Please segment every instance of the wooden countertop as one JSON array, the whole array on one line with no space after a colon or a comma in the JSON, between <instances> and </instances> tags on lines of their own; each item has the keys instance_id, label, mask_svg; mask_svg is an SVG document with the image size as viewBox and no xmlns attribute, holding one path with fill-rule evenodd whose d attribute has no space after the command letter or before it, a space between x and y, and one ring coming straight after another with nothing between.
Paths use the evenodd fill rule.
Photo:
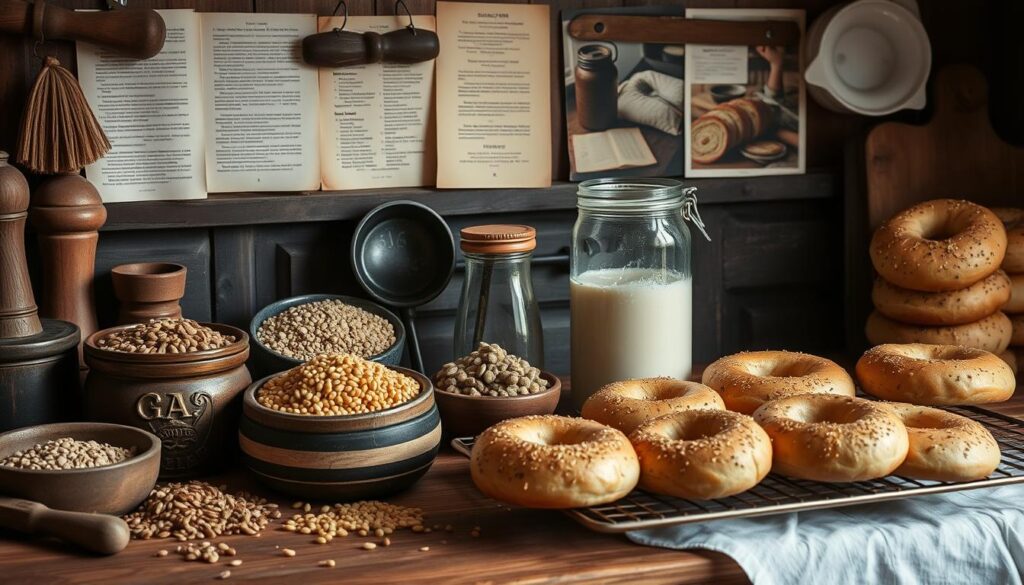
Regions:
<instances>
[{"instance_id":1,"label":"wooden countertop","mask_svg":"<svg viewBox=\"0 0 1024 585\"><path fill-rule=\"evenodd\" d=\"M455 530L418 534L403 530L392 536L392 545L368 551L359 548L364 542L380 540L349 535L325 545L312 544L310 537L269 529L259 538L239 536L213 540L227 542L236 549L243 565L231 569L230 582L283 583L433 583L526 583L585 582L645 584L714 582L718 585L748 582L740 567L725 555L709 552L681 552L635 545L622 536L592 533L556 511L510 509L478 494L468 478L468 460L447 448L422 480L412 489L387 501L424 508L427 524L452 525ZM123 553L110 557L93 557L52 541L28 540L10 533L0 533L0 583L180 583L216 580L229 558L216 565L185 561L174 553L176 540L133 541ZM227 483L230 490L248 489L269 495L238 470L209 479L212 483ZM994 409L1015 416L1024 416L1024 395L1019 395ZM318 567L319 561L333 558L337 565L334 569ZM275 546L295 549L296 557L284 557ZM153 555L162 548L173 553L162 559ZM273 496L287 513L290 501ZM475 525L482 529L479 538L468 534Z\"/></svg>"}]
</instances>

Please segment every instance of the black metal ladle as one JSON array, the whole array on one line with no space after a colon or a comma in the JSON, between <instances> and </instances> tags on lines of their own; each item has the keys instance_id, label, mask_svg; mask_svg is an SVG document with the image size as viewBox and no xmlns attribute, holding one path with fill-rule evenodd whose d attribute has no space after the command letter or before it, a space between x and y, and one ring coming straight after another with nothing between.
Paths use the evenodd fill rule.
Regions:
<instances>
[{"instance_id":1,"label":"black metal ladle","mask_svg":"<svg viewBox=\"0 0 1024 585\"><path fill-rule=\"evenodd\" d=\"M444 291L452 276L455 265L455 248L453 236L446 222L432 209L418 202L399 200L383 204L370 211L356 227L351 246L351 260L354 272L363 289L376 301L401 309L410 341L409 350L413 368L425 374L415 323L415 308L431 301Z\"/></svg>"}]
</instances>

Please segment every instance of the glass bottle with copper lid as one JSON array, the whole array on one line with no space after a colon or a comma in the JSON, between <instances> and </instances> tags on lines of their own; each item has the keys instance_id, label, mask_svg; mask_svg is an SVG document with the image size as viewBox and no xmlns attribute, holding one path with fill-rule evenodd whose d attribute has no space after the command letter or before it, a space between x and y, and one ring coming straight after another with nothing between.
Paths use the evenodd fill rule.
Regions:
<instances>
[{"instance_id":1,"label":"glass bottle with copper lid","mask_svg":"<svg viewBox=\"0 0 1024 585\"><path fill-rule=\"evenodd\" d=\"M533 227L521 225L483 225L464 228L460 233L460 246L465 258L465 274L455 326L454 343L454 357L470 354L482 342L497 344L509 352L527 360L535 367L542 368L544 351L539 307L533 292L531 273L532 253L536 246L536 232Z\"/></svg>"}]
</instances>

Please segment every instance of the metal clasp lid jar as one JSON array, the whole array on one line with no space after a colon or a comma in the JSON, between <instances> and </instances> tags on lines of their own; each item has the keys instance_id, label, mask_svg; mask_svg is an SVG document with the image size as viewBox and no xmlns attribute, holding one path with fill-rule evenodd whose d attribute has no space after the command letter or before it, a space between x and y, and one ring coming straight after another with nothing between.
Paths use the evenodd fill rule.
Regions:
<instances>
[{"instance_id":1,"label":"metal clasp lid jar","mask_svg":"<svg viewBox=\"0 0 1024 585\"><path fill-rule=\"evenodd\" d=\"M685 221L691 220L709 240L696 204L695 188L684 189L680 182L667 179L598 179L580 183L578 191L578 218L573 230L570 275L572 378L573 400L577 407L606 383L632 378L665 376L686 380L692 369L692 299L691 236Z\"/></svg>"}]
</instances>

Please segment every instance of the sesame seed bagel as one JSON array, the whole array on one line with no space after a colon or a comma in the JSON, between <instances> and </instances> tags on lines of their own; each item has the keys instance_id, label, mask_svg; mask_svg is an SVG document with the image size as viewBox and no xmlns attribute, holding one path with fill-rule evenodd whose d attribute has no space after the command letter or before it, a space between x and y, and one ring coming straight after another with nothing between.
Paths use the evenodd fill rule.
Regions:
<instances>
[{"instance_id":1,"label":"sesame seed bagel","mask_svg":"<svg viewBox=\"0 0 1024 585\"><path fill-rule=\"evenodd\" d=\"M581 409L581 416L615 428L627 434L645 422L666 414L695 409L725 410L725 405L718 393L703 384L662 377L658 378L635 379L611 383L605 386L586 400Z\"/></svg>"},{"instance_id":2,"label":"sesame seed bagel","mask_svg":"<svg viewBox=\"0 0 1024 585\"><path fill-rule=\"evenodd\" d=\"M568 508L588 506L611 502L628 494L636 486L639 476L639 466L636 455L628 439L622 432L590 420L552 415L524 417L503 421L485 430L476 440L471 455L471 473L474 483L485 495L504 502L531 508Z\"/></svg>"},{"instance_id":3,"label":"sesame seed bagel","mask_svg":"<svg viewBox=\"0 0 1024 585\"><path fill-rule=\"evenodd\" d=\"M877 311L888 318L904 323L922 325L957 325L975 322L996 312L1010 299L1011 283L1009 276L1000 269L987 277L963 289L943 292L924 292L898 287L880 278L876 279L872 293L872 300Z\"/></svg>"},{"instance_id":4,"label":"sesame seed bagel","mask_svg":"<svg viewBox=\"0 0 1024 585\"><path fill-rule=\"evenodd\" d=\"M923 326L900 323L887 318L876 311L869 316L865 328L865 334L870 343L874 345L890 343L918 343L944 345L957 345L975 348L994 353L1000 353L1008 347L1012 334L1012 323L1005 313L998 312L975 322L961 325L941 326Z\"/></svg>"},{"instance_id":5,"label":"sesame seed bagel","mask_svg":"<svg viewBox=\"0 0 1024 585\"><path fill-rule=\"evenodd\" d=\"M1011 274L1009 277L1011 284L1011 288L1010 297L1006 304L1002 307L1003 312L1010 314L1024 313L1024 274Z\"/></svg>"},{"instance_id":6,"label":"sesame seed bagel","mask_svg":"<svg viewBox=\"0 0 1024 585\"><path fill-rule=\"evenodd\" d=\"M962 346L919 344L885 344L871 348L861 357L856 366L856 373L862 389L869 394L887 400L924 405L952 405L979 404L1005 401L1013 394L1015 387L1014 374L1007 363L992 353Z\"/></svg>"},{"instance_id":7,"label":"sesame seed bagel","mask_svg":"<svg viewBox=\"0 0 1024 585\"><path fill-rule=\"evenodd\" d=\"M805 353L781 351L756 351L739 353L721 358L710 365L704 370L702 382L720 393L728 410L749 414L769 400L795 394L812 393L824 393L851 396L855 394L854 382L846 371L832 361Z\"/></svg>"},{"instance_id":8,"label":"sesame seed bagel","mask_svg":"<svg viewBox=\"0 0 1024 585\"><path fill-rule=\"evenodd\" d=\"M1007 249L1002 265L1003 269L1012 273L1024 273L1024 209L1014 208L995 208L991 210L1003 221L1007 236Z\"/></svg>"},{"instance_id":9,"label":"sesame seed bagel","mask_svg":"<svg viewBox=\"0 0 1024 585\"><path fill-rule=\"evenodd\" d=\"M903 421L908 433L909 447L907 457L894 474L911 478L940 481L968 481L984 479L994 471L1000 462L1001 456L999 445L988 430L981 424L968 418L939 409L903 403L881 403Z\"/></svg>"},{"instance_id":10,"label":"sesame seed bagel","mask_svg":"<svg viewBox=\"0 0 1024 585\"><path fill-rule=\"evenodd\" d=\"M1001 221L993 212L979 205L967 201L948 199L941 199L921 203L895 215L880 227L873 235L870 246L870 255L875 269L884 279L902 288L931 292L956 290L969 286L993 273L1002 263L1007 247L1006 232Z\"/></svg>"},{"instance_id":11,"label":"sesame seed bagel","mask_svg":"<svg viewBox=\"0 0 1024 585\"><path fill-rule=\"evenodd\" d=\"M629 436L640 462L640 486L652 492L689 499L710 499L726 497L745 491L756 485L769 473L772 463L771 441L763 429L749 416L725 410L688 410L669 414L644 423Z\"/></svg>"},{"instance_id":12,"label":"sesame seed bagel","mask_svg":"<svg viewBox=\"0 0 1024 585\"><path fill-rule=\"evenodd\" d=\"M805 394L772 401L763 405L752 415L772 439L773 459L772 471L788 476L826 482L847 482L869 480L891 474L905 459L909 446L908 434L902 422L890 411L871 401L855 397L815 394Z\"/></svg>"}]
</instances>

